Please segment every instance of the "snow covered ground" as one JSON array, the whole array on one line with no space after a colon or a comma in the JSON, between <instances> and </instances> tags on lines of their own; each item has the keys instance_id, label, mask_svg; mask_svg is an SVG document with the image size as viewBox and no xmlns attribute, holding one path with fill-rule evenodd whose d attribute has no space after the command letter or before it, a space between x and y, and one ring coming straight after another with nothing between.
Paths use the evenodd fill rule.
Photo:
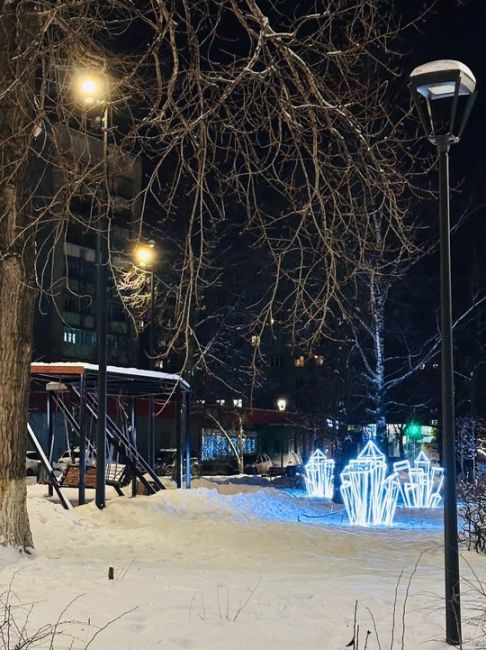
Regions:
<instances>
[{"instance_id":1,"label":"snow covered ground","mask_svg":"<svg viewBox=\"0 0 486 650\"><path fill-rule=\"evenodd\" d=\"M306 498L301 490L276 489L258 478L242 477L220 478L195 480L193 490L167 490L152 497L112 498L102 513L92 503L69 512L45 498L45 486L29 485L29 510L36 548L33 557L20 557L12 551L0 550L0 583L4 592L12 584L11 604L23 603L25 607L11 610L19 626L28 615L28 628L32 631L59 618L72 624L60 624L52 647L47 640L36 648L85 648L95 632L106 625L88 647L93 650L185 649L226 650L273 648L308 650L341 650L352 640L356 600L361 649L369 629L368 649L383 648L444 650L443 610L442 511L414 512L399 511L393 529L368 529L348 527L342 507ZM477 578L486 582L486 557L464 551L462 564L465 619L478 614L472 608ZM471 639L479 634L477 627L466 625L467 647L476 647ZM108 580L109 566L114 567L115 580ZM390 638L395 619L393 647ZM486 597L481 604L486 611ZM405 607L405 630L402 622Z\"/></svg>"}]
</instances>

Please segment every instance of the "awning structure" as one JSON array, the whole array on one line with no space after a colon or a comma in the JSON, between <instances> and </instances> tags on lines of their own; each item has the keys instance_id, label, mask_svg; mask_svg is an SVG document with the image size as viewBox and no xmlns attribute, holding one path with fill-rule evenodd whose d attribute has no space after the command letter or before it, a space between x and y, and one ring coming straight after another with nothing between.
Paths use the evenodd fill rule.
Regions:
<instances>
[{"instance_id":1,"label":"awning structure","mask_svg":"<svg viewBox=\"0 0 486 650\"><path fill-rule=\"evenodd\" d=\"M144 397L171 398L177 389L183 392L190 392L190 385L178 375L152 370L107 366L107 391L109 395L120 395ZM33 362L31 366L33 389L40 385L45 390L45 384L54 381L59 381L67 385L79 386L80 378L84 377L86 388L89 392L97 392L98 366L94 364L81 362Z\"/></svg>"},{"instance_id":2,"label":"awning structure","mask_svg":"<svg viewBox=\"0 0 486 650\"><path fill-rule=\"evenodd\" d=\"M149 427L149 440L152 448L155 440L153 404L155 400L175 403L175 423L177 446L177 465L176 479L178 487L182 487L184 472L186 487L190 487L190 440L189 427L190 405L190 385L178 375L152 370L108 366L106 375L107 381L107 396L114 398L130 398L132 405L130 426L123 428L107 412L103 446L105 450L97 477L96 494L104 495L106 479L105 470L106 446L108 442L123 458L123 462L145 487L148 494L165 489L155 471L154 461L144 457L138 450L134 415L137 399L147 399L150 406ZM98 365L82 362L33 362L31 366L31 393L45 393L47 400L47 410L48 448L52 451L54 431L52 414L55 410L62 413L71 431L77 436L79 443L79 458L77 475L79 479L79 504L85 503L86 477L87 464L85 451L89 445L97 457L96 450L87 430L87 421L98 422ZM51 481L60 495L60 487L51 465L51 454L39 454ZM29 427L28 434L37 450L43 451L33 430ZM136 492L133 484L133 497Z\"/></svg>"}]
</instances>

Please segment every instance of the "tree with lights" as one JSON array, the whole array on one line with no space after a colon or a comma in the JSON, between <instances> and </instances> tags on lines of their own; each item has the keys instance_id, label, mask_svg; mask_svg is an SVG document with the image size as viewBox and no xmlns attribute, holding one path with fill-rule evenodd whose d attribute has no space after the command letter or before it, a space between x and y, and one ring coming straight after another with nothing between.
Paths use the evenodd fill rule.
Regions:
<instances>
[{"instance_id":1,"label":"tree with lights","mask_svg":"<svg viewBox=\"0 0 486 650\"><path fill-rule=\"evenodd\" d=\"M369 419L376 424L377 437L383 444L386 439L388 417L394 406L394 392L415 374L438 353L438 337L433 329L429 341L417 336L413 324L413 313L406 301L402 290L398 305L393 304L393 294L397 292L397 285L404 280L410 282L414 268L425 255L433 250L433 242L426 242L422 236L422 250L413 249L397 237L389 228L388 220L378 211L369 215L370 247L363 263L356 270L346 304L346 312L349 316L346 321L353 347L354 367L358 375L355 379L357 390L360 390L363 403L368 404ZM417 409L417 404L409 403L409 410Z\"/></svg>"}]
</instances>

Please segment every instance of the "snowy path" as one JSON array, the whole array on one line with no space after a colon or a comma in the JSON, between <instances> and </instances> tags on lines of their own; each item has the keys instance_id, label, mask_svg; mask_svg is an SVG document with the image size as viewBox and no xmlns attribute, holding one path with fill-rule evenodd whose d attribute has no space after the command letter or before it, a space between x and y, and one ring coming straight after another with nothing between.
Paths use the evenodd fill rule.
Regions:
<instances>
[{"instance_id":1,"label":"snowy path","mask_svg":"<svg viewBox=\"0 0 486 650\"><path fill-rule=\"evenodd\" d=\"M361 636L374 627L367 607L373 612L383 648L389 649L394 596L401 570L406 571L398 595L395 649L401 648L401 615L407 580L420 554L424 553L410 587L404 648L444 650L442 600L443 585L441 511L424 513L422 530L413 527L415 516L400 512L398 525L394 529L366 530L341 525L342 513L330 514L330 507L270 488L225 484L210 488L202 487L187 491L169 490L153 497L121 498L110 500L105 511L100 514L92 503L68 513L42 497L44 486L29 486L29 509L36 547L33 558L17 558L10 552L0 551L0 581L4 589L16 571L13 587L23 602L36 602L30 623L53 621L73 598L80 597L64 617L101 626L124 612L130 612L108 627L89 647L95 650L177 649L224 650L271 647L305 650L340 650L352 639L354 604L357 599ZM464 555L484 581L486 577L486 558L468 552ZM78 624L73 648L83 648L95 629ZM71 639L61 636L54 645L55 649L70 648ZM108 566L115 567L115 581L107 580ZM368 648L378 648L373 633ZM472 575L465 562L463 572Z\"/></svg>"}]
</instances>

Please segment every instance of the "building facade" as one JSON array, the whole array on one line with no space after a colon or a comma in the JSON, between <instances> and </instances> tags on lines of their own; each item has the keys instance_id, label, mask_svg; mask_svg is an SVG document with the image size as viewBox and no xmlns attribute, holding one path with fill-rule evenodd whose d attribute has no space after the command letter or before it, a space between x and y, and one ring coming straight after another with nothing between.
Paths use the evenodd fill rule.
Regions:
<instances>
[{"instance_id":1,"label":"building facade","mask_svg":"<svg viewBox=\"0 0 486 650\"><path fill-rule=\"evenodd\" d=\"M33 361L79 361L96 362L96 231L99 226L98 217L102 209L107 211L109 224L110 258L110 270L113 262L129 264L135 223L138 217L137 199L141 188L141 164L139 160L111 147L105 160L101 139L58 125L51 134L52 141L48 155L39 156L34 167L38 175L39 201L44 207L44 223L38 230L38 276L41 289L34 327ZM120 366L135 366L139 364L140 346L131 321L117 293L112 274L109 270L105 299L107 303L107 325L108 363ZM105 162L108 170L108 197L99 176Z\"/></svg>"}]
</instances>

